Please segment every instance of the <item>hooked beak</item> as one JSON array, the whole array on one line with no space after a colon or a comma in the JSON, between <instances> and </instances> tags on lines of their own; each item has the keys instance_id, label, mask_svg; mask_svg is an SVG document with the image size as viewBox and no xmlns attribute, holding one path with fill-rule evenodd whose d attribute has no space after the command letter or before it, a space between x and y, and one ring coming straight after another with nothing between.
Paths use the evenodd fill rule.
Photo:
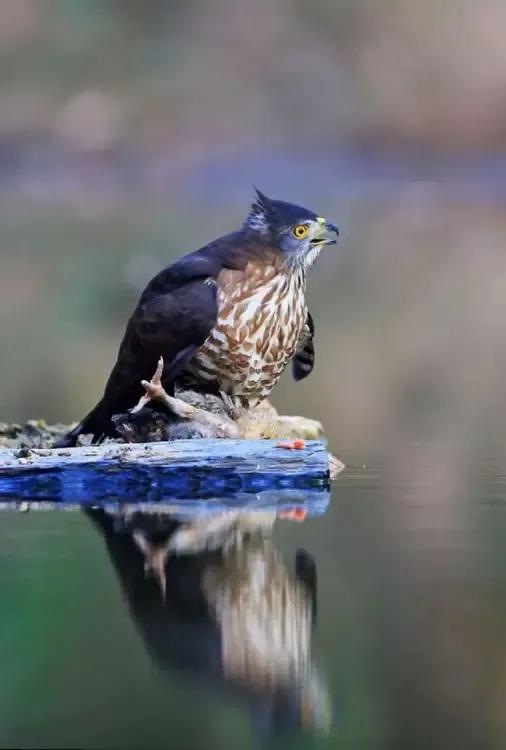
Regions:
<instances>
[{"instance_id":1,"label":"hooked beak","mask_svg":"<svg viewBox=\"0 0 506 750\"><path fill-rule=\"evenodd\" d=\"M326 224L325 228L327 232L336 234L336 237L339 236L339 231L338 227L334 224L326 220ZM336 242L336 240L333 241Z\"/></svg>"},{"instance_id":2,"label":"hooked beak","mask_svg":"<svg viewBox=\"0 0 506 750\"><path fill-rule=\"evenodd\" d=\"M319 217L317 220L321 227L321 232L318 237L311 240L311 245L331 245L336 244L337 240L332 238L322 236L323 233L335 233L336 237L339 236L339 231L337 226L331 222Z\"/></svg>"},{"instance_id":3,"label":"hooked beak","mask_svg":"<svg viewBox=\"0 0 506 750\"><path fill-rule=\"evenodd\" d=\"M339 236L339 231L337 226L333 223L326 220L325 223L325 233L335 233L336 238ZM337 239L332 239L327 237L325 240L325 245L332 245L337 243Z\"/></svg>"}]
</instances>

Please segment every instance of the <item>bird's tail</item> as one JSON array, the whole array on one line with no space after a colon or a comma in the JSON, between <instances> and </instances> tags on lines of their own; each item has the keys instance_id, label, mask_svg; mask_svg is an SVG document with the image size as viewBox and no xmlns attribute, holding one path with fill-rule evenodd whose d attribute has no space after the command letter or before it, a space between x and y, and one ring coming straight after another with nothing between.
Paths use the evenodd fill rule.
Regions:
<instances>
[{"instance_id":1,"label":"bird's tail","mask_svg":"<svg viewBox=\"0 0 506 750\"><path fill-rule=\"evenodd\" d=\"M111 418L112 414L110 408L103 398L86 417L74 428L65 434L57 441L53 445L54 448L63 448L76 446L79 436L89 434L93 435L93 443L100 442L105 436L111 436L115 434L115 428Z\"/></svg>"}]
</instances>

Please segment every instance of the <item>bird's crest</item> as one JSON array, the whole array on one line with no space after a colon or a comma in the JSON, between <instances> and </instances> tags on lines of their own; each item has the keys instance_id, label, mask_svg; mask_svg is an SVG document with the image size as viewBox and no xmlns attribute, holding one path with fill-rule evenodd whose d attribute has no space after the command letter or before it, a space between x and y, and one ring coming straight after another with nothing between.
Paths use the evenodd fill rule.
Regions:
<instances>
[{"instance_id":1,"label":"bird's crest","mask_svg":"<svg viewBox=\"0 0 506 750\"><path fill-rule=\"evenodd\" d=\"M255 187L256 198L251 207L250 212L245 222L245 226L266 235L269 231L269 217L270 199Z\"/></svg>"}]
</instances>

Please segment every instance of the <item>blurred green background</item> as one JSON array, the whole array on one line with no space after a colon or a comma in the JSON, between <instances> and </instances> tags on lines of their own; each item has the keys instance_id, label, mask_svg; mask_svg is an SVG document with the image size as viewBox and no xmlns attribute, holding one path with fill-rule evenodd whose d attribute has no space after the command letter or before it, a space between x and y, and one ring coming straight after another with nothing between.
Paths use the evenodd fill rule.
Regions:
<instances>
[{"instance_id":1,"label":"blurred green background","mask_svg":"<svg viewBox=\"0 0 506 750\"><path fill-rule=\"evenodd\" d=\"M268 195L304 204L336 222L342 231L339 245L321 255L309 281L309 303L316 321L317 362L312 377L296 385L286 375L272 397L282 411L322 419L333 451L352 467L336 485L328 518L301 527L300 540L317 553L323 584L322 625L316 635L316 652L323 653L339 720L326 745L334 747L504 747L504 459L506 458L506 4L503 0L19 0L0 3L0 420L19 421L44 416L49 421L79 419L97 400L115 356L126 320L144 284L162 265L240 225L252 198L252 183ZM3 523L4 585L10 585L5 651L9 656L4 719L10 741L85 739L111 746L126 738L152 745L161 735L151 722L165 710L167 693L155 702L136 703L150 679L150 701L156 693L149 664L122 609L115 580L83 518ZM238 735L206 702L199 716L216 734L210 745ZM30 721L24 729L25 676L31 675L32 696L49 682L53 691L42 706L30 701ZM69 700L59 716L59 696L72 694L81 678L89 690L85 704ZM80 609L63 607L84 585ZM192 727L192 695L185 703L184 727ZM293 545L295 531L281 533L282 544ZM56 625L40 621L46 611L56 615ZM74 670L73 649L86 655ZM119 705L103 708L112 693Z\"/></svg>"},{"instance_id":2,"label":"blurred green background","mask_svg":"<svg viewBox=\"0 0 506 750\"><path fill-rule=\"evenodd\" d=\"M286 377L273 396L282 409L323 419L336 450L347 449L349 459L379 451L385 439L403 441L403 431L466 432L459 440L478 440L491 419L501 435L506 356L501 336L505 311L506 48L502 39L506 10L502 0L421 2L397 0L258 2L215 0L200 3L126 0L24 0L0 4L0 337L0 417L11 422L39 416L51 421L77 419L96 401L114 359L126 320L146 280L169 261L240 225L247 211L254 183L270 195L305 204L339 223L341 243L321 257L309 282L309 296L317 328L317 367L310 379L296 386Z\"/></svg>"}]
</instances>

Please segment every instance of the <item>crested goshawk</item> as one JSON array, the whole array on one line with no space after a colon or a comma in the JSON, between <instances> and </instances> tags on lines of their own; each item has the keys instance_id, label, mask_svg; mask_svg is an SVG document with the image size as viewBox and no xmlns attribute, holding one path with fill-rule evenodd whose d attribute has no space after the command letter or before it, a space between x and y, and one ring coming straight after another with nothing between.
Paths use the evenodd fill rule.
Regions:
<instances>
[{"instance_id":1,"label":"crested goshawk","mask_svg":"<svg viewBox=\"0 0 506 750\"><path fill-rule=\"evenodd\" d=\"M112 416L132 408L143 394L141 380L151 377L159 358L164 358L163 387L172 394L176 383L183 382L195 390L225 394L240 408L252 407L267 397L291 360L294 378L299 381L311 372L314 359L313 337L314 325L305 300L306 273L324 246L336 243L327 234L338 233L336 225L295 204L270 199L256 190L256 199L241 229L225 236L180 259L157 274L147 285L127 326L117 357L100 402L77 426L59 441L58 447L75 445L80 434L92 434L95 443L116 433Z\"/></svg>"}]
</instances>

